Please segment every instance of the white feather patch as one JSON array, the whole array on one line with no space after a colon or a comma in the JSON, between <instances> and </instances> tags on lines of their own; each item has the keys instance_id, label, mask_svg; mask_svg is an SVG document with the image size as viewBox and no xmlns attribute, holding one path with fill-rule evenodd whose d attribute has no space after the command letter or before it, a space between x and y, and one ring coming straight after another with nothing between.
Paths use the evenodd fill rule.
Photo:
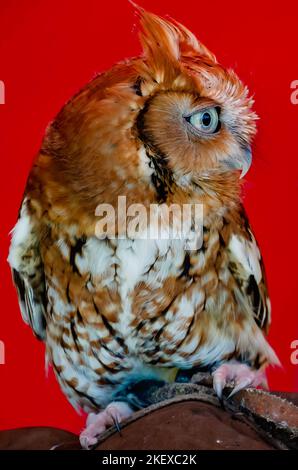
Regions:
<instances>
[{"instance_id":1,"label":"white feather patch","mask_svg":"<svg viewBox=\"0 0 298 470\"><path fill-rule=\"evenodd\" d=\"M262 273L260 263L260 252L254 238L252 242L240 237L236 235L232 235L230 242L228 247L233 257L240 263L244 270L247 274L247 277L252 274L254 276L257 283L259 284L262 278Z\"/></svg>"}]
</instances>

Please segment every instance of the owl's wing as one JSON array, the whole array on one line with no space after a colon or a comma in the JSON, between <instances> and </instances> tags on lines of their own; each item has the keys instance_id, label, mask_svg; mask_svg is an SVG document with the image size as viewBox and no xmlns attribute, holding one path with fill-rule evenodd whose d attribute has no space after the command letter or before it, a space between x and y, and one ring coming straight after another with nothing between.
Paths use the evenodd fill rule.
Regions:
<instances>
[{"instance_id":1,"label":"owl's wing","mask_svg":"<svg viewBox=\"0 0 298 470\"><path fill-rule=\"evenodd\" d=\"M9 252L8 261L11 267L13 280L18 294L18 298L23 320L30 325L33 331L38 338L44 340L46 331L45 315L47 302L43 265L39 250L39 240L35 222L32 215L30 215L27 209L27 203L25 199L21 208L19 219L12 232L12 238Z\"/></svg>"},{"instance_id":2,"label":"owl's wing","mask_svg":"<svg viewBox=\"0 0 298 470\"><path fill-rule=\"evenodd\" d=\"M259 248L248 222L247 217L243 211L242 224L241 230L234 230L231 234L227 247L229 262L229 268L232 273L238 287L235 293L237 299L247 311L253 312L254 319L260 328L267 333L270 324L271 316L271 308L266 283L265 272L263 263Z\"/></svg>"}]
</instances>

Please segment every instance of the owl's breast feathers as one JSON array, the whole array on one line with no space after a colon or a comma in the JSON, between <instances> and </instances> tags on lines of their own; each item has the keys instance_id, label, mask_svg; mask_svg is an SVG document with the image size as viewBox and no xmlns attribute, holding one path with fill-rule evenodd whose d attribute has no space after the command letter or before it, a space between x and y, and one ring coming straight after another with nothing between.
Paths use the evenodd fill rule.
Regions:
<instances>
[{"instance_id":1,"label":"owl's breast feathers","mask_svg":"<svg viewBox=\"0 0 298 470\"><path fill-rule=\"evenodd\" d=\"M245 360L257 367L278 361L263 334L270 324L270 304L267 294L261 257L244 212L230 213L213 218L212 224L204 226L203 246L198 250L186 251L182 240L100 240L88 230L84 219L70 225L51 221L51 209L56 215L56 208L49 206L40 218L40 203L28 197L24 201L18 222L14 231L9 257L24 319L32 328L37 336L45 340L49 359L53 364L60 382L72 402L88 409L106 401L109 388L123 381L124 376L131 373L152 374L152 366L158 376L160 368L188 368L196 365L209 366L230 358ZM97 388L105 384L100 394Z\"/></svg>"}]
</instances>

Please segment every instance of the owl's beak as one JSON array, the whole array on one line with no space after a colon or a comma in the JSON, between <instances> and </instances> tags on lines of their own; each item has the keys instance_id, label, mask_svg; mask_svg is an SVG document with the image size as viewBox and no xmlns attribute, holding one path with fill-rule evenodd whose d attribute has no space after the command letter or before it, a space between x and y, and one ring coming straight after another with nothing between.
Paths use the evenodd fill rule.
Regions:
<instances>
[{"instance_id":1,"label":"owl's beak","mask_svg":"<svg viewBox=\"0 0 298 470\"><path fill-rule=\"evenodd\" d=\"M252 161L252 154L251 147L250 146L243 148L242 154L238 155L237 154L237 158L231 158L227 160L224 160L223 163L229 170L241 170L240 178L243 178L248 171L251 165Z\"/></svg>"},{"instance_id":2,"label":"owl's beak","mask_svg":"<svg viewBox=\"0 0 298 470\"><path fill-rule=\"evenodd\" d=\"M243 153L243 159L241 163L241 173L240 178L243 178L248 171L251 165L252 161L252 153L250 145L249 147L246 147Z\"/></svg>"}]
</instances>

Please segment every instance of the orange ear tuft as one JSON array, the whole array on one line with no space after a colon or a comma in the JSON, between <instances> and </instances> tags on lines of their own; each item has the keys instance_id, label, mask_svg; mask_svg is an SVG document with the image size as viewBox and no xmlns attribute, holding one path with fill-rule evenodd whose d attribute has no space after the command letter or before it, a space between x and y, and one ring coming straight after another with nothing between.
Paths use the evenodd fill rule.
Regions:
<instances>
[{"instance_id":1,"label":"orange ear tuft","mask_svg":"<svg viewBox=\"0 0 298 470\"><path fill-rule=\"evenodd\" d=\"M188 30L185 26L173 19L170 19L176 27L180 38L179 42L180 46L180 51L182 56L197 55L210 59L213 62L217 62L214 54L205 46L200 42L198 40L192 32Z\"/></svg>"},{"instance_id":2,"label":"orange ear tuft","mask_svg":"<svg viewBox=\"0 0 298 470\"><path fill-rule=\"evenodd\" d=\"M148 12L143 9L130 0L139 15L141 28L140 34L140 38L144 54L150 68L158 82L171 80L180 68L180 61L183 57L198 56L207 58L213 62L216 61L215 57L206 47L199 43L195 36L185 27L174 20L170 21Z\"/></svg>"}]
</instances>

